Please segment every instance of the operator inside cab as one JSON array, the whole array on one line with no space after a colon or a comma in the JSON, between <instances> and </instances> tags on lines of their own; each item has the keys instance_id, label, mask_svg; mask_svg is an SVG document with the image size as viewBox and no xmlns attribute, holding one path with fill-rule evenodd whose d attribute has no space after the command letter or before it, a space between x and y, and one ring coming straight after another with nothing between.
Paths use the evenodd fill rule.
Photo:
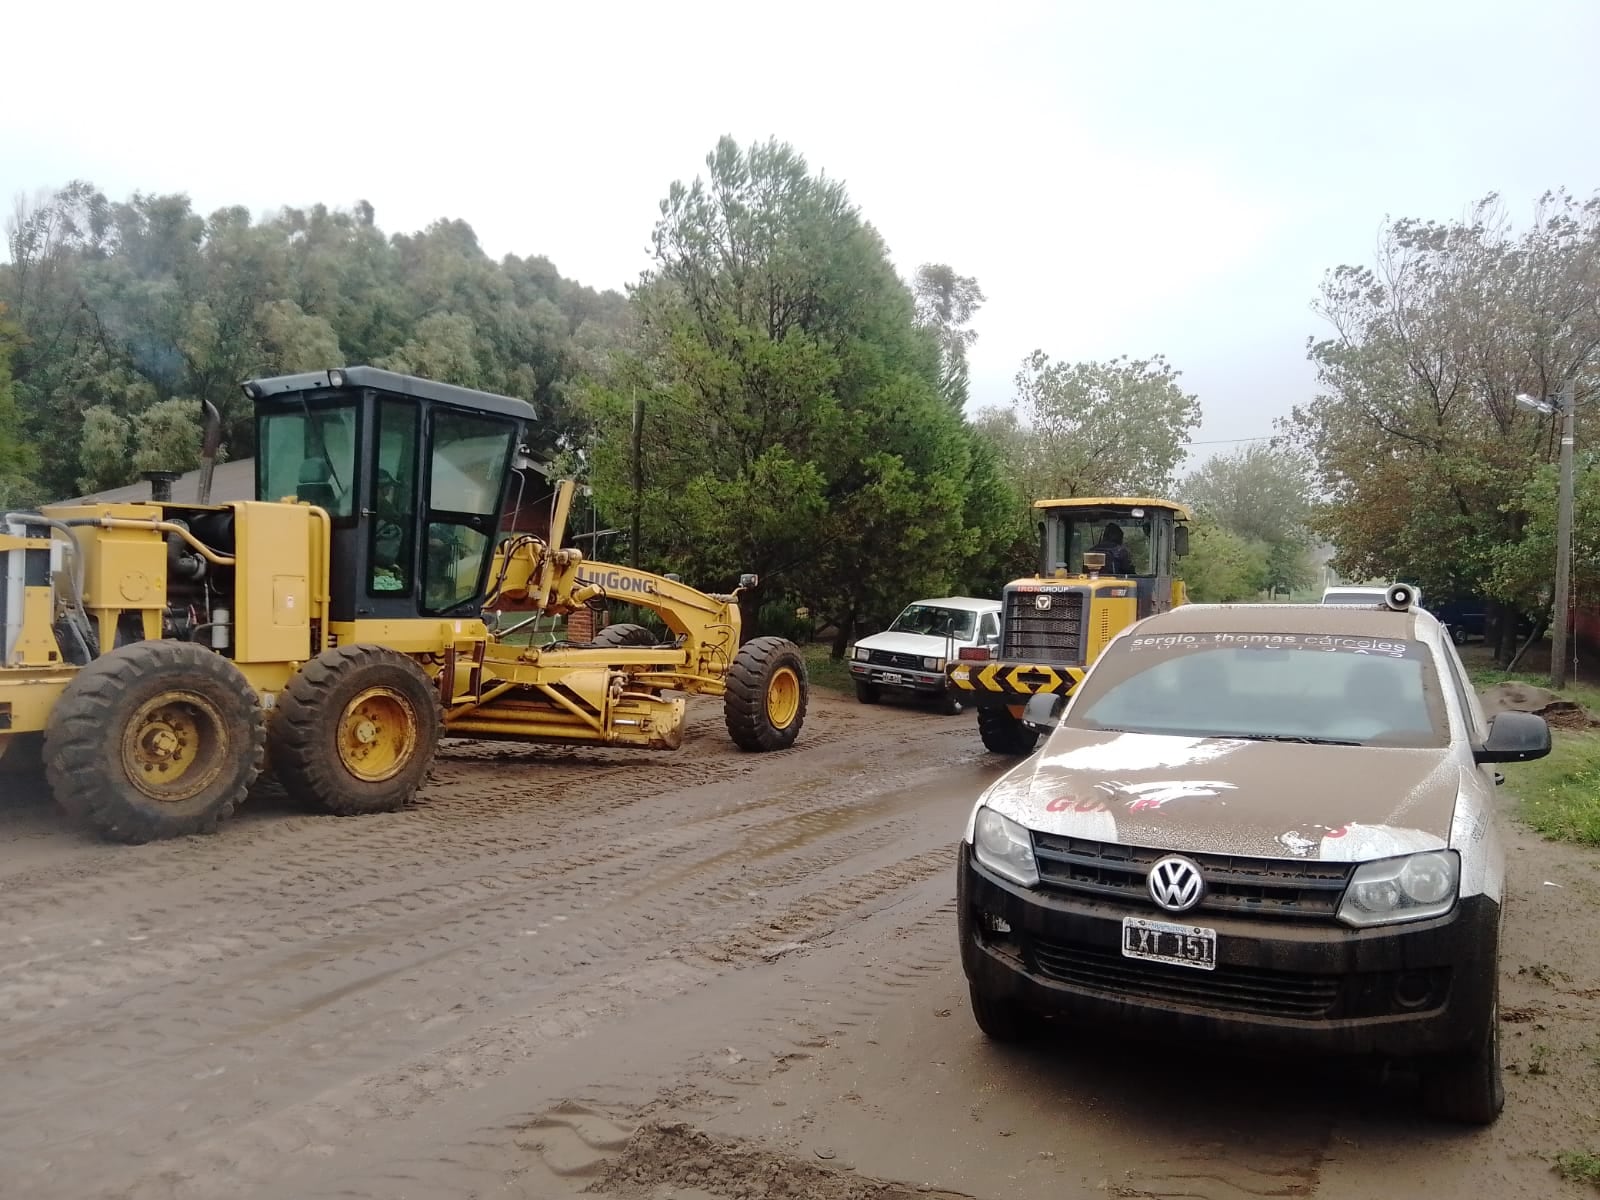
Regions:
<instances>
[{"instance_id":1,"label":"operator inside cab","mask_svg":"<svg viewBox=\"0 0 1600 1200\"><path fill-rule=\"evenodd\" d=\"M1132 554L1124 542L1124 535L1121 526L1114 522L1107 522L1097 543L1089 549L1091 553L1103 553L1105 557L1104 574L1122 576L1135 575L1135 567Z\"/></svg>"},{"instance_id":2,"label":"operator inside cab","mask_svg":"<svg viewBox=\"0 0 1600 1200\"><path fill-rule=\"evenodd\" d=\"M405 532L411 518L407 501L399 495L399 483L390 472L380 468L377 477L372 567L372 589L381 592L398 592L407 590L405 563L409 547Z\"/></svg>"}]
</instances>

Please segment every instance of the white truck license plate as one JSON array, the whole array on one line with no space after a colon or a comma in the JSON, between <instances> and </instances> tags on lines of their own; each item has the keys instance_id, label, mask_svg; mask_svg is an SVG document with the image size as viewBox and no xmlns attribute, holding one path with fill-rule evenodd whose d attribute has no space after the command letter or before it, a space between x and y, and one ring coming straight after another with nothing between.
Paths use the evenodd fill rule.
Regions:
<instances>
[{"instance_id":1,"label":"white truck license plate","mask_svg":"<svg viewBox=\"0 0 1600 1200\"><path fill-rule=\"evenodd\" d=\"M903 675L896 673L885 672L881 676L881 682L890 685L898 685L903 683Z\"/></svg>"}]
</instances>

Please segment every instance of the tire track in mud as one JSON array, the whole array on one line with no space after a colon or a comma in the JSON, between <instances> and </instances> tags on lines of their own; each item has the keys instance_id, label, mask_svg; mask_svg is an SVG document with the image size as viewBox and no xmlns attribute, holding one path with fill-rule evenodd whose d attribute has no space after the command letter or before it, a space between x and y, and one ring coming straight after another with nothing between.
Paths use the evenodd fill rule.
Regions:
<instances>
[{"instance_id":1,"label":"tire track in mud","mask_svg":"<svg viewBox=\"0 0 1600 1200\"><path fill-rule=\"evenodd\" d=\"M949 849L814 892L807 886L839 878L829 872L866 846L897 846L916 825L916 778L946 772L945 764L924 765L914 776L895 757L885 756L849 782L859 800L817 807L809 789L714 809L673 830L653 829L599 849L585 867L551 873L550 854L515 871L431 881L415 891L367 901L277 930L284 938L322 939L306 948L264 946L261 930L222 948L236 957L256 953L261 960L244 974L213 969L191 979L89 1008L87 1021L64 1026L74 1009L54 1012L49 1027L18 1029L23 1039L0 1044L7 1057L48 1054L52 1082L26 1080L6 1121L44 1123L43 1106L57 1107L70 1127L95 1109L93 1093L136 1071L146 1087L178 1089L213 1120L247 1120L267 1103L240 1096L236 1080L223 1078L226 1055L304 1068L276 1081L280 1102L333 1083L326 1064L336 1061L344 1073L382 1071L395 1057L383 1034L418 1042L418 1030L457 1038L436 1050L437 1064L413 1060L373 1086L372 1112L404 1110L403 1092L424 1098L498 1073L552 1039L562 1040L610 1014L697 986L713 973L694 928L718 916L726 930L723 963L759 959L769 935L739 931L731 913L758 924L750 893L793 887L798 895L768 923L791 939L816 931L853 907L847 897L866 902L948 865ZM426 996L376 1012L362 996L394 981L415 987L426 966L439 972L447 959L456 991L444 997L475 1010L469 1015L406 1013ZM460 1029L510 1011L522 1012L498 1034ZM646 952L675 936L679 963ZM550 998L528 1015L529 979ZM542 929L529 930L528 911L549 913ZM314 1011L317 1025L302 1032L295 1023ZM157 955L161 970L173 972L182 965ZM565 898L568 912L550 911Z\"/></svg>"},{"instance_id":2,"label":"tire track in mud","mask_svg":"<svg viewBox=\"0 0 1600 1200\"><path fill-rule=\"evenodd\" d=\"M368 1136L384 1123L427 1119L423 1111L510 1073L525 1079L544 1053L570 1051L574 1040L620 1024L631 1010L700 993L706 1006L715 1006L718 983L740 966L770 967L763 942L735 939L727 961L704 955L698 942L671 947L664 957L574 987L513 1019L235 1130L233 1134L192 1154L183 1174L207 1181L199 1190L170 1189L152 1177L128 1193L130 1200L212 1194L212 1189L249 1189L263 1185L283 1170L286 1153L310 1162ZM884 899L917 888L952 865L951 850L939 847L885 870L869 870L793 901L781 922L790 931L807 928L817 937L864 919L883 922L898 951L911 950L911 962L897 965L887 981L877 979L878 968L869 955L837 947L805 969L816 985L752 1014L734 1012L685 1057L675 1047L652 1048L658 1075L677 1077L695 1056L712 1060L729 1038L768 1046L771 1055L750 1060L751 1068L770 1072L827 1044L809 1018L848 1006L850 1014L875 1014L903 997L933 971L950 966L949 925L954 904L914 900L902 911ZM542 1172L529 1157L520 1122L471 1128L459 1140L420 1147L382 1176L323 1181L340 1196L381 1196L400 1182L431 1197L476 1196L523 1172L536 1181ZM618 1087L638 1096L637 1070L651 1068L632 1061L624 1078L595 1081L595 1088ZM544 1198L562 1194L541 1185L523 1194ZM727 1074L705 1066L693 1069L727 1083ZM175 1162L160 1166L170 1180Z\"/></svg>"},{"instance_id":3,"label":"tire track in mud","mask_svg":"<svg viewBox=\"0 0 1600 1200\"><path fill-rule=\"evenodd\" d=\"M825 974L799 966L780 999L760 1022L731 1025L716 1045L707 1045L694 1057L695 1070L679 1081L700 1100L674 1106L673 1115L708 1121L766 1091L775 1078L800 1066L823 1066L820 1079L808 1096L813 1109L844 1105L859 1110L867 1123L876 1115L900 1116L879 1094L877 1103L856 1093L851 1064L877 1044L875 1023L917 1001L937 977L961 978L955 929L955 900L947 898L869 944L854 946L850 962ZM1302 1116L1273 1122L1271 1134L1226 1128L1232 1122L1214 1113L1196 1123L1188 1097L1170 1097L1136 1123L1166 1134L1156 1141L1135 1135L1137 1167L1118 1171L1098 1185L1104 1195L1155 1200L1256 1200L1315 1196L1333 1124L1329 1114L1311 1108ZM630 1109L621 1098L598 1089L592 1095L609 1100L625 1122L639 1120L646 1109ZM801 1111L787 1125L793 1140L802 1140L815 1121L813 1112ZM1122 1086L1122 1098L1144 1095L1144 1088ZM829 1076L828 1067L843 1068L844 1083ZM892 943L894 957L884 961L884 942ZM1135 1042L1122 1052L1145 1053ZM940 866L954 870L953 853ZM1048 1094L1034 1101L1049 1105Z\"/></svg>"},{"instance_id":4,"label":"tire track in mud","mask_svg":"<svg viewBox=\"0 0 1600 1200\"><path fill-rule=\"evenodd\" d=\"M197 871L199 891L173 910L152 901L125 916L126 925L85 929L71 921L59 932L69 944L52 948L43 930L21 923L29 912L28 895L8 886L4 895L24 953L12 962L0 961L0 1021L94 991L96 975L117 987L129 972L143 978L176 972L194 961L216 962L237 954L260 953L299 924L298 937L309 938L328 932L330 905L365 888L384 891L420 872L437 877L446 867L510 861L541 850L564 867L579 867L635 851L659 839L654 831L672 818L679 829L741 823L769 808L779 812L805 811L811 796L791 783L762 799L705 805L704 787L727 788L726 762L741 768L739 775L756 775L776 756L743 756L742 760L679 765L666 775L673 778L660 794L640 800L635 786L618 798L611 776L547 782L532 794L521 780L469 785L480 803L516 794L523 804L497 804L461 837L445 843L415 828L412 813L364 819L300 818L321 837L287 863L276 859L235 872L228 863L209 862L216 879L206 879L204 860L166 885L194 890ZM614 830L616 810L640 804L645 831L568 856L551 850ZM137 875L171 868L163 862L123 880L115 876L73 889L75 907L95 907L92 901L119 887L131 893L149 887ZM817 779L813 790L845 783L867 793L904 772L897 761L882 759L845 781ZM199 839L206 859L224 858L231 849L216 839ZM902 740L902 751L941 736L943 731ZM528 811L528 796L557 801L543 810ZM218 912L231 925L225 937L215 935ZM592 803L591 793L612 795L614 805ZM613 774L640 778L632 768L616 768ZM262 906L264 891L281 902ZM19 988L16 976L37 969ZM41 975L53 960L56 977ZM704 837L717 837L721 830L706 827ZM390 893L388 903L405 903ZM51 990L58 980L65 992Z\"/></svg>"},{"instance_id":5,"label":"tire track in mud","mask_svg":"<svg viewBox=\"0 0 1600 1200\"><path fill-rule=\"evenodd\" d=\"M75 1028L61 1015L32 1042L0 1037L0 1053L37 1053L52 1046L71 1046L84 1032L126 1034L141 1027L137 1001L143 996L156 997L155 1020L170 1019L171 1009L213 1011L240 993L258 998L281 995L291 1004L336 990L351 961L365 964L375 978L388 970L408 970L440 953L452 954L460 970L507 953L506 941L538 937L555 923L571 922L571 937L551 937L522 950L519 968L543 983L590 963L637 950L642 938L653 939L695 926L706 913L731 906L748 907L752 887L775 888L806 879L838 863L843 846L823 846L803 855L798 851L822 833L852 833L877 839L901 835L907 826L907 799L889 799L773 821L746 834L733 849L707 853L703 840L685 838L671 847L646 846L625 857L607 859L597 854L587 870L552 876L542 862L521 871L427 887L281 929L283 947L233 946L233 950L281 948L248 970L206 987L205 977L119 998L114 1026ZM726 867L746 868L772 857L780 860L741 883ZM308 950L294 951L290 932L314 941ZM673 911L669 920L651 910L664 905ZM663 868L671 871L668 881L657 877Z\"/></svg>"},{"instance_id":6,"label":"tire track in mud","mask_svg":"<svg viewBox=\"0 0 1600 1200\"><path fill-rule=\"evenodd\" d=\"M900 753L943 741L963 757L982 753L971 731L931 724L873 721L829 739L807 733L793 748L771 754L745 754L734 749L689 742L672 758L639 752L468 744L448 747L417 804L399 813L351 819L289 811L230 820L217 835L130 848L85 843L81 864L13 871L0 881L13 929L21 935L24 921L98 903L127 892L205 888L204 899L185 898L194 907L259 898L263 885L335 886L340 890L386 882L396 868L430 867L529 849L570 828L574 809L580 822L598 822L636 802L667 809L705 787L730 788L764 773L792 786L792 760L853 732L865 751L876 735L893 732ZM166 914L157 903L135 915Z\"/></svg>"},{"instance_id":7,"label":"tire track in mud","mask_svg":"<svg viewBox=\"0 0 1600 1200\"><path fill-rule=\"evenodd\" d=\"M28 959L25 970L0 971L0 1027L131 982L156 980L248 955L261 955L286 944L356 936L363 926L374 925L372 937L383 942L415 933L392 923L415 914L441 910L469 910L477 920L511 905L532 901L528 890L538 882L559 894L576 887L590 894L610 879L552 874L548 861L539 860L489 874L466 873L433 880L420 888L388 892L330 907L316 906L283 922L197 939L188 927L172 927L158 940L147 934L129 943L105 949L89 947L82 961ZM665 836L653 830L560 859L566 873L603 864L623 876L651 871L643 886L656 891L686 872L693 875L718 859L754 861L803 845L835 826L845 827L869 818L884 801L867 799L882 789L885 770L852 780L864 799L817 810L806 797L789 794L685 822ZM694 851L722 839L732 846L702 862ZM888 806L906 809L914 805L891 795ZM662 877L660 872L686 856L690 860ZM610 892L607 901L626 899L626 892ZM766 824L751 827L751 819L772 816ZM307 910L304 897L295 906Z\"/></svg>"}]
</instances>

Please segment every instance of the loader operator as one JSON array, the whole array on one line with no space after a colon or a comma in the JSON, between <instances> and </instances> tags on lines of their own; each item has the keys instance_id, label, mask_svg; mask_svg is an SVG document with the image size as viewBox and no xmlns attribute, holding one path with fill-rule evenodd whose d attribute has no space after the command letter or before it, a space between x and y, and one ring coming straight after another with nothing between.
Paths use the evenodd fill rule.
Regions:
<instances>
[{"instance_id":1,"label":"loader operator","mask_svg":"<svg viewBox=\"0 0 1600 1200\"><path fill-rule=\"evenodd\" d=\"M1135 574L1132 553L1124 543L1123 531L1119 525L1114 522L1107 522L1099 541L1089 552L1105 553L1105 565L1104 570L1106 574L1122 576Z\"/></svg>"}]
</instances>

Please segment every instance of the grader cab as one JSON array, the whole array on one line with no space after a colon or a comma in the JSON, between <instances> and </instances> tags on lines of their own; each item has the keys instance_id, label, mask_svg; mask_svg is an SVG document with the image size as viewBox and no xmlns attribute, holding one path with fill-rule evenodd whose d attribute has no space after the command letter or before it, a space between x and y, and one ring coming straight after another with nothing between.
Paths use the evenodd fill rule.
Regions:
<instances>
[{"instance_id":1,"label":"grader cab","mask_svg":"<svg viewBox=\"0 0 1600 1200\"><path fill-rule=\"evenodd\" d=\"M798 647L780 638L741 639L739 591L714 595L638 569L593 563L563 542L574 490L569 480L538 496L545 481L523 446L535 410L518 400L360 366L245 382L257 424L256 500L218 504L169 501L58 506L0 516L0 757L41 757L56 802L110 839L133 842L214 830L266 770L290 791L340 815L389 811L410 803L427 774L441 736L676 749L683 737L686 693L723 697L726 731L741 750L768 751L791 746L805 721L809 681ZM500 637L485 620L510 607L526 620L579 613L612 595L657 614L670 633L660 641L641 626L611 626L590 640L535 646ZM543 520L519 520L536 500Z\"/></svg>"},{"instance_id":2,"label":"grader cab","mask_svg":"<svg viewBox=\"0 0 1600 1200\"><path fill-rule=\"evenodd\" d=\"M1040 733L1021 720L1029 697L1045 692L1068 696L1112 637L1131 622L1186 602L1184 584L1174 576L1174 560L1188 553L1188 508L1168 500L1144 498L1091 498L1039 501L1040 567L1038 574L1005 585L998 643L961 650L961 657L947 666L953 687L976 707L981 740L994 753L1020 757L1032 752Z\"/></svg>"}]
</instances>

